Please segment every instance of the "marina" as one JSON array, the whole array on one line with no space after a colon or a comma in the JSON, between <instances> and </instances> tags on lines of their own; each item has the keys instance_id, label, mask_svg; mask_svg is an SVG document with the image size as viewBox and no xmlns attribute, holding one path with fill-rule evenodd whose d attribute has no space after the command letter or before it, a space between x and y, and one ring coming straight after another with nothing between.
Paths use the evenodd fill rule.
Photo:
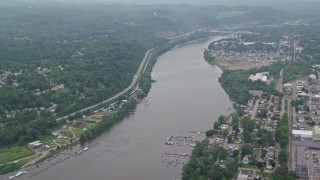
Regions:
<instances>
[{"instance_id":1,"label":"marina","mask_svg":"<svg viewBox=\"0 0 320 180\"><path fill-rule=\"evenodd\" d=\"M163 166L168 167L177 167L181 169L183 165L187 163L193 149L196 145L196 143L204 139L205 138L205 134L198 133L198 131L188 131L188 135L169 135L166 139L165 145L168 145L167 151L161 153L162 160ZM194 134L194 132L196 132L197 136L192 136L189 134Z\"/></svg>"}]
</instances>

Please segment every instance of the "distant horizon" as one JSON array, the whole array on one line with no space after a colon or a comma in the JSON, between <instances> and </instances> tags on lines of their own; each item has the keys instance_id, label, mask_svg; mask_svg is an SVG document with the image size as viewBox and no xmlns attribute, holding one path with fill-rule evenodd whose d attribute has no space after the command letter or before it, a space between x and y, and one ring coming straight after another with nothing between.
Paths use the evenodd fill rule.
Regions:
<instances>
[{"instance_id":1,"label":"distant horizon","mask_svg":"<svg viewBox=\"0 0 320 180\"><path fill-rule=\"evenodd\" d=\"M134 5L140 6L149 5L153 6L158 5L177 5L182 4L194 6L225 6L234 7L238 6L259 7L268 7L291 13L298 14L318 14L320 7L320 0L161 0L157 1L143 0L0 0L0 8L6 7L23 6L29 6L38 5L43 7L50 6L62 6L66 5L69 7L75 6L96 5L125 5L127 6Z\"/></svg>"},{"instance_id":2,"label":"distant horizon","mask_svg":"<svg viewBox=\"0 0 320 180\"><path fill-rule=\"evenodd\" d=\"M39 2L44 3L42 2L56 3L54 2L63 3L82 3L89 4L110 3L115 4L146 5L168 4L178 4L203 5L228 5L232 6L245 5L251 5L255 6L259 5L268 6L272 6L278 3L293 2L320 2L320 0L161 0L157 1L143 0L2 0L3 3L7 2L14 3L29 3L27 2L35 3Z\"/></svg>"}]
</instances>

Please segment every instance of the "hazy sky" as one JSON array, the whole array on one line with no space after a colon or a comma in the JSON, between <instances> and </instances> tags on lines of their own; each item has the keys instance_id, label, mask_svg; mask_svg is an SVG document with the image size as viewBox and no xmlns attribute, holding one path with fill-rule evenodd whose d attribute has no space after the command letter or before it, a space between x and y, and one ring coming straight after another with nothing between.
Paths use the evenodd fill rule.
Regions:
<instances>
[{"instance_id":1,"label":"hazy sky","mask_svg":"<svg viewBox=\"0 0 320 180\"><path fill-rule=\"evenodd\" d=\"M29 2L41 2L41 4L45 2L54 3L54 2L65 3L74 3L87 4L87 3L91 4L110 3L115 4L113 3L120 4L181 4L181 3L185 4L189 4L202 6L211 5L220 5L237 6L241 5L248 6L270 6L275 8L284 9L289 9L293 6L304 6L306 5L310 7L319 7L320 0L0 0L0 6L9 2L9 4L23 4ZM314 2L314 1L318 2L316 6L314 6L314 3L306 3L306 1L310 2L310 1ZM293 3L297 1L300 1L300 3ZM305 1L302 4L301 1Z\"/></svg>"},{"instance_id":2,"label":"hazy sky","mask_svg":"<svg viewBox=\"0 0 320 180\"><path fill-rule=\"evenodd\" d=\"M23 2L28 1L35 1L46 2L44 1L51 2L55 1L60 2L70 2L91 3L104 2L115 3L119 3L140 4L178 4L182 3L189 4L201 5L212 4L236 5L269 5L282 2L305 1L320 1L320 0L15 0Z\"/></svg>"}]
</instances>

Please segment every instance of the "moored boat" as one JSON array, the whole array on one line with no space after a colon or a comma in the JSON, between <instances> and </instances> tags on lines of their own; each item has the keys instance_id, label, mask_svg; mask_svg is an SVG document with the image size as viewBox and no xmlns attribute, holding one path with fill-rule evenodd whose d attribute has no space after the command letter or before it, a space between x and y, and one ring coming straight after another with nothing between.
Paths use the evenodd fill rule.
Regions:
<instances>
[{"instance_id":1,"label":"moored boat","mask_svg":"<svg viewBox=\"0 0 320 180\"><path fill-rule=\"evenodd\" d=\"M22 175L24 173L20 171L18 173L17 172L15 176L17 177Z\"/></svg>"}]
</instances>

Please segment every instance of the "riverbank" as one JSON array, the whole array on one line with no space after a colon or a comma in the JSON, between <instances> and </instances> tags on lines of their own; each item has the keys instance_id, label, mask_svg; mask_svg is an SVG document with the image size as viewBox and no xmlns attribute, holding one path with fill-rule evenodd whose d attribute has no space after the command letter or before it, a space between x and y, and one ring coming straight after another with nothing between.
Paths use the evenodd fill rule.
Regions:
<instances>
[{"instance_id":1,"label":"riverbank","mask_svg":"<svg viewBox=\"0 0 320 180\"><path fill-rule=\"evenodd\" d=\"M223 70L247 70L255 68L260 68L262 67L271 65L271 63L269 62L259 62L241 61L234 61L218 60L218 59L214 61L214 64L218 66Z\"/></svg>"},{"instance_id":2,"label":"riverbank","mask_svg":"<svg viewBox=\"0 0 320 180\"><path fill-rule=\"evenodd\" d=\"M222 58L213 56L210 54L208 50L205 50L204 53L204 58L209 64L218 66L220 69L225 70L247 70L255 68L260 68L266 66L268 66L272 64L272 62L268 61L265 62L261 61L256 62L254 61L248 61L234 60L232 61L228 60L228 61Z\"/></svg>"},{"instance_id":3,"label":"riverbank","mask_svg":"<svg viewBox=\"0 0 320 180\"><path fill-rule=\"evenodd\" d=\"M188 132L202 132L212 125L212 119L218 118L215 115L228 113L228 108L233 106L218 82L220 76L222 71L218 68L209 65L203 61L201 50L207 46L210 41L222 38L219 36L189 42L175 47L160 56L152 71L152 79L156 80L146 98L147 101L152 98L152 102L147 105L143 102L139 103L134 111L127 117L91 140L85 142L84 146L78 145L74 146L65 151L71 154L93 144L99 143L81 155L70 158L34 176L30 179L34 180L77 179L89 179L93 177L97 179L102 179L106 178L115 180L130 179L152 179L156 180L181 178L181 163L188 159L181 156L176 166L174 162L171 166L167 167L167 162L171 162L171 157L162 156L164 152L175 153L185 153L189 154L192 147L175 145L171 146L165 144L167 137L171 135L190 136L194 136L202 141L204 134L190 133ZM50 165L65 156L60 155L56 158L51 159L47 162L41 163L40 167L27 174L31 175L41 170L42 166ZM198 96L194 96L194 92L198 92Z\"/></svg>"},{"instance_id":4,"label":"riverbank","mask_svg":"<svg viewBox=\"0 0 320 180\"><path fill-rule=\"evenodd\" d=\"M227 116L220 116L218 120L214 122L214 126L206 132L207 138L196 146L192 153L190 160L183 168L182 179L184 180L201 178L202 179L234 179L241 177L249 177L256 178L267 177L270 179L282 179L279 177L287 177L293 179L296 177L295 172L289 171L287 165L288 152L286 151L288 138L288 105L281 105L284 101L280 100L283 94L277 91L270 85L273 79L278 79L280 73L284 67L285 63L278 61L268 66L256 67L256 64L243 64L236 62L232 67L232 63L214 59L214 65L222 66L223 72L219 80L226 93L235 102L234 105L237 111ZM249 76L253 76L258 73L263 73L268 75L265 81L250 80Z\"/></svg>"},{"instance_id":5,"label":"riverbank","mask_svg":"<svg viewBox=\"0 0 320 180\"><path fill-rule=\"evenodd\" d=\"M207 34L204 35L199 33L195 35L187 37L183 37L183 39L179 39L173 40L169 43L163 46L155 48L149 59L148 64L144 68L144 72L139 80L141 89L143 89L144 93L139 94L139 99L144 98L148 93L152 83L151 75L152 69L158 57L159 56L164 53L176 46L178 44L180 44L197 39L207 36ZM66 142L58 146L54 149L48 150L48 156L42 156L47 153L43 152L41 157L35 160L40 161L45 160L50 157L59 152L63 149L68 147L73 146L80 142L80 139L82 139L82 142L93 139L93 138L101 133L105 128L109 128L118 122L126 116L120 116L121 118L115 120L109 117L103 118L109 120L101 120L101 122L95 123L93 128L92 126L90 129L87 126L87 131L79 131L83 133L81 136L77 135L78 138L73 140L72 142ZM109 104L101 104L90 111L94 112L97 110L107 106ZM130 108L129 108L120 113L127 114L132 112L134 108ZM133 101L129 103L133 103L135 108L138 102ZM121 96L123 97L117 98L120 100L126 96ZM112 115L117 117L119 115ZM33 158L32 162L35 161ZM77 134L79 133L74 133Z\"/></svg>"}]
</instances>

